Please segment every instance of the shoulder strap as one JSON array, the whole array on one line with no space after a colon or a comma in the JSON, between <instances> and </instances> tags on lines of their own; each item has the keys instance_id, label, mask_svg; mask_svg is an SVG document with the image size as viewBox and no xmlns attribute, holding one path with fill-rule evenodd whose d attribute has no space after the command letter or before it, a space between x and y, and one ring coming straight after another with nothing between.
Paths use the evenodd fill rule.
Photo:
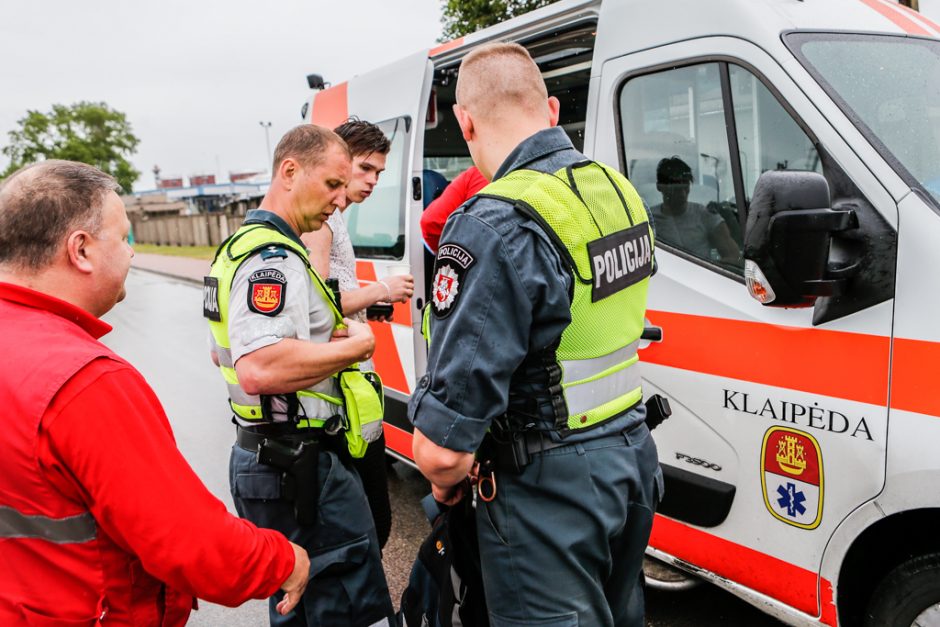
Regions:
<instances>
[{"instance_id":1,"label":"shoulder strap","mask_svg":"<svg viewBox=\"0 0 940 627\"><path fill-rule=\"evenodd\" d=\"M343 328L343 315L332 291L325 283L311 263L305 251L275 228L265 224L252 224L237 231L220 246L219 251L224 249L229 261L239 261L239 266L253 255L273 244L280 244L299 258L304 264L314 283L334 314L334 324L336 328ZM264 229L274 236L241 252L233 252L232 247L244 237L259 230Z\"/></svg>"},{"instance_id":2,"label":"shoulder strap","mask_svg":"<svg viewBox=\"0 0 940 627\"><path fill-rule=\"evenodd\" d=\"M500 179L488 185L475 196L482 198L489 198L503 201L512 205L517 212L537 223L544 232L564 263L569 269L574 277L583 284L591 284L592 279L581 275L570 252L558 234L537 210L521 198L531 185L552 184L548 181L559 179L556 175L528 169L520 169L512 172ZM510 185L516 188L511 190L520 197L513 197L508 195Z\"/></svg>"}]
</instances>

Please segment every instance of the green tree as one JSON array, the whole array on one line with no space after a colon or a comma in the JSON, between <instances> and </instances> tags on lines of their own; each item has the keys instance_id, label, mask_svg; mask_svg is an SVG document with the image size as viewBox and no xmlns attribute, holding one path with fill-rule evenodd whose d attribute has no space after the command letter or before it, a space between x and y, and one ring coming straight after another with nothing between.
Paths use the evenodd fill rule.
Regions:
<instances>
[{"instance_id":1,"label":"green tree","mask_svg":"<svg viewBox=\"0 0 940 627\"><path fill-rule=\"evenodd\" d=\"M69 106L55 104L49 113L28 110L26 116L17 122L18 128L9 132L9 143L1 150L11 161L3 176L6 176L24 165L47 159L63 159L81 162L95 166L115 177L124 190L129 192L141 173L132 167L128 159L135 151L140 141L133 133L124 113L111 109L106 103L80 102Z\"/></svg>"},{"instance_id":2,"label":"green tree","mask_svg":"<svg viewBox=\"0 0 940 627\"><path fill-rule=\"evenodd\" d=\"M530 11L550 4L557 0L444 0L442 23L444 27L441 41L446 41L460 37L486 27L491 26Z\"/></svg>"}]
</instances>

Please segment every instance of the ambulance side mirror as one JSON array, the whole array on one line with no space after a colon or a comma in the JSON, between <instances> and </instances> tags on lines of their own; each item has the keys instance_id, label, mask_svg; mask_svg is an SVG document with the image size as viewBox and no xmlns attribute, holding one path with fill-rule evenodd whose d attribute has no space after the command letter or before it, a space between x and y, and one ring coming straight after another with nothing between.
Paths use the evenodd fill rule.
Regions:
<instances>
[{"instance_id":1,"label":"ambulance side mirror","mask_svg":"<svg viewBox=\"0 0 940 627\"><path fill-rule=\"evenodd\" d=\"M858 266L836 267L830 264L830 244L834 234L859 227L855 210L834 210L830 208L829 186L825 178L816 172L788 171L768 171L761 175L755 187L746 222L744 238L745 277L750 294L764 305L783 307L810 307L820 297L841 295Z\"/></svg>"}]
</instances>

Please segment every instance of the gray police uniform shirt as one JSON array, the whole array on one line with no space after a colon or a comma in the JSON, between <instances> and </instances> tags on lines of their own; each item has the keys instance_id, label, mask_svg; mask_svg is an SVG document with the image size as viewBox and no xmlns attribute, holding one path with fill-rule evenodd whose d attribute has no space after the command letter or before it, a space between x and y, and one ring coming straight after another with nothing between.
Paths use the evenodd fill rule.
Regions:
<instances>
[{"instance_id":1,"label":"gray police uniform shirt","mask_svg":"<svg viewBox=\"0 0 940 627\"><path fill-rule=\"evenodd\" d=\"M303 261L293 252L282 248L278 254L257 253L243 263L235 274L229 302L228 325L232 356L235 363L243 356L287 338L320 343L329 343L333 332L334 316L330 308L314 285ZM272 316L255 312L248 305L249 276L260 269L278 269L287 279L283 292L284 305L280 312ZM301 400L302 414L310 417L323 418L338 413L340 408L319 399L304 396ZM270 224L292 239L301 242L287 224L276 215L264 210L252 210L246 216L246 221L260 221ZM271 406L275 422L286 421L286 402L283 396L273 396ZM340 393L333 377L328 378L308 389L337 397ZM250 425L255 423L239 420L239 424Z\"/></svg>"},{"instance_id":2,"label":"gray police uniform shirt","mask_svg":"<svg viewBox=\"0 0 940 627\"><path fill-rule=\"evenodd\" d=\"M571 433L563 440L552 428L555 419L547 384L546 355L553 357L562 333L570 322L571 274L543 229L502 200L473 197L449 218L442 234L432 288L431 345L427 370L409 404L408 415L414 426L437 445L456 451L475 452L493 420L507 412L536 429L550 432L553 441L576 442L602 437L637 424L645 418L645 409L642 405L588 431ZM510 154L495 175L496 179L521 167L551 173L587 158L574 148L564 131L557 127L540 131L524 141Z\"/></svg>"}]
</instances>

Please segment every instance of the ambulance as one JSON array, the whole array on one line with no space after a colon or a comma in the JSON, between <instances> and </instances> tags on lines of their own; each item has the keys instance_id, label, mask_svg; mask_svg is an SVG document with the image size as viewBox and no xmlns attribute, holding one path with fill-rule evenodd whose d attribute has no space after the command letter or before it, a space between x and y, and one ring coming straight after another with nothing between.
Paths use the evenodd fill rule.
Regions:
<instances>
[{"instance_id":1,"label":"ambulance","mask_svg":"<svg viewBox=\"0 0 940 627\"><path fill-rule=\"evenodd\" d=\"M515 41L527 47L561 106L560 125L584 154L623 170L651 210L657 232L657 272L650 284L647 321L663 333L641 349L644 393L668 398L673 414L653 432L666 478L666 493L654 523L647 556L728 590L789 625L940 625L940 281L940 170L940 25L890 0L563 0L533 12L326 88L320 83L304 109L305 120L332 128L351 114L379 124L393 141L387 169L370 200L346 212L361 281L379 280L404 263L416 277L415 299L395 307L393 324L373 324L378 343L374 359L387 391L386 441L391 454L410 460L412 436L405 405L427 365L419 315L429 296L432 258L423 244L418 223L426 202L472 162L451 110L458 66L464 54L485 41Z\"/></svg>"}]
</instances>

